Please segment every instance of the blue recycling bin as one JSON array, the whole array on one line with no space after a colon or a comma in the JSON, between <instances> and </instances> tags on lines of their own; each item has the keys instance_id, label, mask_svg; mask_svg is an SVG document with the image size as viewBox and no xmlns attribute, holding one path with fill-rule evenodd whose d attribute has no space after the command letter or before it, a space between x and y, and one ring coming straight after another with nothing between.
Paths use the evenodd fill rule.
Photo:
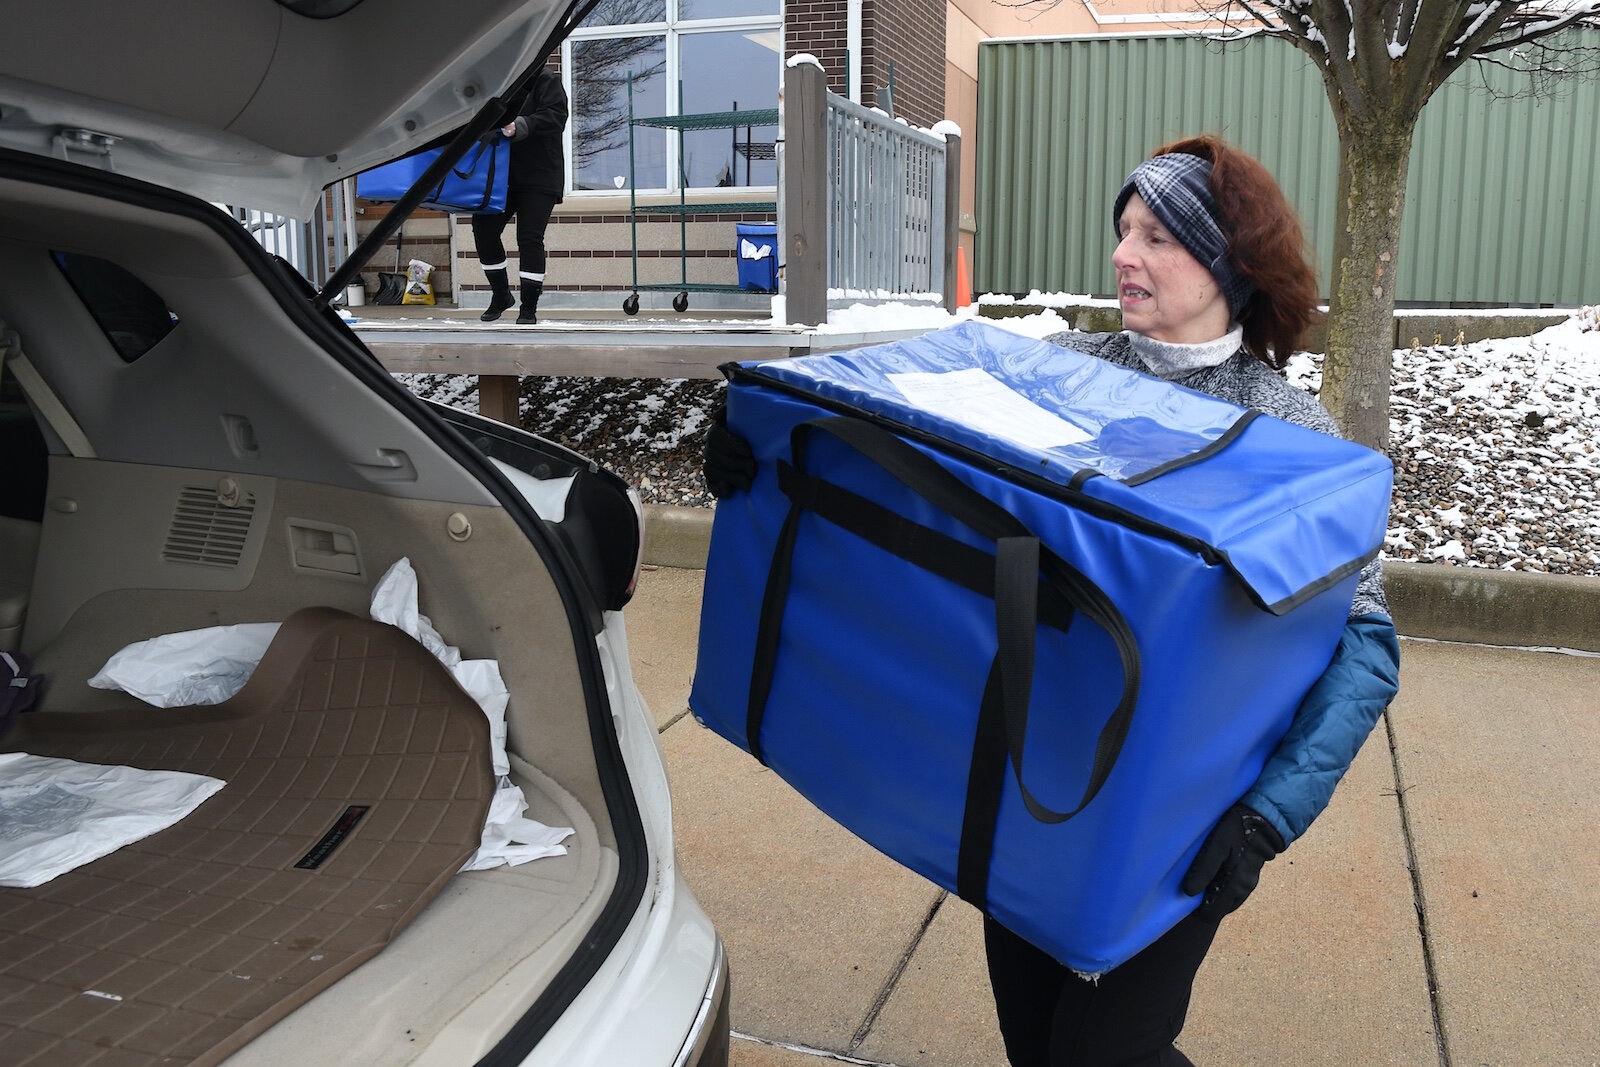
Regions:
<instances>
[{"instance_id":1,"label":"blue recycling bin","mask_svg":"<svg viewBox=\"0 0 1600 1067\"><path fill-rule=\"evenodd\" d=\"M738 284L741 289L770 293L777 292L777 251L776 224L754 224L738 223L736 227L736 237Z\"/></svg>"}]
</instances>

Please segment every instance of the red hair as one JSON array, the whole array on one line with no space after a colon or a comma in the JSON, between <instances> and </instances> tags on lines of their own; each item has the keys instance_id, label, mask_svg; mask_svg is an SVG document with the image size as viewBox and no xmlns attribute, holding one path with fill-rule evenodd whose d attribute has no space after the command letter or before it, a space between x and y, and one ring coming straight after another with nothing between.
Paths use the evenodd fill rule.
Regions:
<instances>
[{"instance_id":1,"label":"red hair","mask_svg":"<svg viewBox=\"0 0 1600 1067\"><path fill-rule=\"evenodd\" d=\"M1258 160L1210 134L1177 141L1157 149L1152 155L1180 153L1201 157L1212 164L1209 187L1222 215L1220 223L1228 239L1228 256L1234 267L1253 282L1256 290L1236 316L1244 332L1243 345L1254 357L1275 368L1282 368L1292 353L1304 347L1311 326L1319 320L1317 272L1309 261L1300 220L1270 173Z\"/></svg>"}]
</instances>

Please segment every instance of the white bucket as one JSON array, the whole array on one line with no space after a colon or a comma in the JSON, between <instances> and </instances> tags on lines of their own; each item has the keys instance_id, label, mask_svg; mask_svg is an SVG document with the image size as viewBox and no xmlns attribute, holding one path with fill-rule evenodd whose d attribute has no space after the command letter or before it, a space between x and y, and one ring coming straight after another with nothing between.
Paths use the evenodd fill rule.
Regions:
<instances>
[{"instance_id":1,"label":"white bucket","mask_svg":"<svg viewBox=\"0 0 1600 1067\"><path fill-rule=\"evenodd\" d=\"M345 297L346 306L351 307L363 306L365 302L365 295L364 286L360 284L352 284L347 287Z\"/></svg>"}]
</instances>

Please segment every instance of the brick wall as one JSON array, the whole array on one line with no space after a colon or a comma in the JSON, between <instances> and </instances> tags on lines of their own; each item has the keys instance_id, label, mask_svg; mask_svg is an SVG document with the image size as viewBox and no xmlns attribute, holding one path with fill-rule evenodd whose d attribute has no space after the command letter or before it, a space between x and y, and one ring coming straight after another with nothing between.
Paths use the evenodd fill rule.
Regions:
<instances>
[{"instance_id":1,"label":"brick wall","mask_svg":"<svg viewBox=\"0 0 1600 1067\"><path fill-rule=\"evenodd\" d=\"M877 104L877 90L888 86L891 61L894 69L894 104L896 116L927 128L945 117L946 0L863 0L862 102L870 106Z\"/></svg>"},{"instance_id":2,"label":"brick wall","mask_svg":"<svg viewBox=\"0 0 1600 1067\"><path fill-rule=\"evenodd\" d=\"M862 54L859 58L863 104L876 106L878 89L888 86L890 61L894 64L896 114L926 128L945 117L946 0L863 0ZM828 90L839 95L848 95L848 29L846 0L789 0L785 5L785 48L787 56L806 53L816 56L825 70Z\"/></svg>"},{"instance_id":3,"label":"brick wall","mask_svg":"<svg viewBox=\"0 0 1600 1067\"><path fill-rule=\"evenodd\" d=\"M846 0L788 0L785 4L785 43L786 59L798 54L811 54L819 60L825 72L829 91L841 96L848 95L847 70L848 23Z\"/></svg>"}]
</instances>

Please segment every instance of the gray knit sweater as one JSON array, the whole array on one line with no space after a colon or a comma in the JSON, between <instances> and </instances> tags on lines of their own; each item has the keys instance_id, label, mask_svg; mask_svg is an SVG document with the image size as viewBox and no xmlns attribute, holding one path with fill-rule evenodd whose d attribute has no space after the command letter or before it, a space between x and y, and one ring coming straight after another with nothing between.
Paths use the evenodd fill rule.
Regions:
<instances>
[{"instance_id":1,"label":"gray knit sweater","mask_svg":"<svg viewBox=\"0 0 1600 1067\"><path fill-rule=\"evenodd\" d=\"M1241 348L1219 365L1204 368L1169 379L1178 384L1243 407L1254 409L1279 419L1340 437L1336 422L1315 398L1299 389ZM1047 336L1046 341L1077 351L1095 355L1117 365L1147 373L1151 371L1134 351L1127 333L1085 333L1070 331ZM1349 617L1378 612L1389 615L1380 560L1375 558L1363 569Z\"/></svg>"}]
</instances>

